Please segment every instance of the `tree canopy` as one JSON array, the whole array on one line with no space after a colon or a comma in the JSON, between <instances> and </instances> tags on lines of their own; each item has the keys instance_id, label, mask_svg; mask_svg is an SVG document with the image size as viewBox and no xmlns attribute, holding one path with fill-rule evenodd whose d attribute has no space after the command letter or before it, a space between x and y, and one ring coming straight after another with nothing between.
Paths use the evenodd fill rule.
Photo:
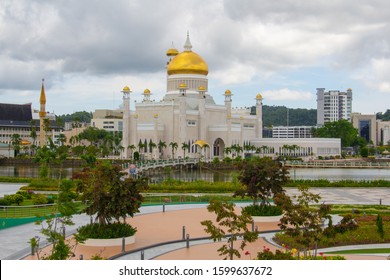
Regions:
<instances>
[{"instance_id":1,"label":"tree canopy","mask_svg":"<svg viewBox=\"0 0 390 280\"><path fill-rule=\"evenodd\" d=\"M289 180L287 168L283 166L280 162L272 160L271 158L265 157L261 158L255 157L248 161L245 161L238 177L244 188L236 191L234 194L242 196L247 195L253 198L254 204L257 204L258 200L261 200L261 205L269 204L269 201L272 196L283 191L283 187L288 180Z\"/></svg>"},{"instance_id":2,"label":"tree canopy","mask_svg":"<svg viewBox=\"0 0 390 280\"><path fill-rule=\"evenodd\" d=\"M331 122L325 123L323 127L313 129L313 136L321 138L340 138L342 147L359 146L363 146L367 143L363 138L358 135L358 130L353 127L352 123L347 120L342 119L342 120Z\"/></svg>"},{"instance_id":3,"label":"tree canopy","mask_svg":"<svg viewBox=\"0 0 390 280\"><path fill-rule=\"evenodd\" d=\"M83 193L83 200L89 202L85 212L89 215L95 215L100 224L108 224L113 218L119 222L121 217L125 223L127 216L132 216L138 212L143 198L141 194L148 187L147 182L144 178L139 179L127 178L123 179L124 174L119 166L113 165L109 162L98 162L93 169L87 168L73 177L78 180L78 191Z\"/></svg>"}]
</instances>

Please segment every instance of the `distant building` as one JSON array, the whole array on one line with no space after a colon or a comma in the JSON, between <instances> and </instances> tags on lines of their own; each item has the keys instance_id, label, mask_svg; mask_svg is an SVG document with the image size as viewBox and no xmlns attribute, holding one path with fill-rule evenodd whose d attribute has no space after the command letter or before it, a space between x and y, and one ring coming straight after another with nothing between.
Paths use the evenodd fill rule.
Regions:
<instances>
[{"instance_id":1,"label":"distant building","mask_svg":"<svg viewBox=\"0 0 390 280\"><path fill-rule=\"evenodd\" d=\"M376 126L377 132L376 130L377 136L377 145L390 145L390 121L378 121L376 122Z\"/></svg>"},{"instance_id":2,"label":"distant building","mask_svg":"<svg viewBox=\"0 0 390 280\"><path fill-rule=\"evenodd\" d=\"M41 146L42 138L41 134L45 136L43 141L45 146L47 137L51 138L54 144L58 144L58 138L63 129L57 125L54 113L50 114L43 111L44 107L38 111L32 109L32 103L24 104L12 104L0 103L0 143L8 144L12 144L12 139L14 134L19 134L21 141L21 146L27 148L32 145ZM41 133L43 125L42 123L43 119L48 119L48 131L45 133ZM42 83L40 102L45 103L44 87Z\"/></svg>"},{"instance_id":3,"label":"distant building","mask_svg":"<svg viewBox=\"0 0 390 280\"><path fill-rule=\"evenodd\" d=\"M91 126L96 128L103 129L109 132L122 132L123 130L123 110L112 110L98 109L93 113L93 117L91 120Z\"/></svg>"},{"instance_id":4,"label":"distant building","mask_svg":"<svg viewBox=\"0 0 390 280\"><path fill-rule=\"evenodd\" d=\"M374 114L370 114L352 113L351 116L351 120L353 125L357 130L358 128L359 136L360 136L364 138L368 143L372 142L375 145L379 144L378 143L377 138L377 128L376 115Z\"/></svg>"},{"instance_id":5,"label":"distant building","mask_svg":"<svg viewBox=\"0 0 390 280\"><path fill-rule=\"evenodd\" d=\"M317 125L321 126L328 122L337 121L343 119L351 121L352 105L352 89L348 89L345 93L338 90L325 91L325 88L317 88Z\"/></svg>"},{"instance_id":6,"label":"distant building","mask_svg":"<svg viewBox=\"0 0 390 280\"><path fill-rule=\"evenodd\" d=\"M312 131L313 127L311 126L274 126L272 129L272 138L312 138Z\"/></svg>"}]
</instances>

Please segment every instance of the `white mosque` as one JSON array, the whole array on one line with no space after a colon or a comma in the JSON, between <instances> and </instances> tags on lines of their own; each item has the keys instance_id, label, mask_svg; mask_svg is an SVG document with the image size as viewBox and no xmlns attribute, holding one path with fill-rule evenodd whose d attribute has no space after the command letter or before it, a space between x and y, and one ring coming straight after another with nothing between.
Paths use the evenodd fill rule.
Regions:
<instances>
[{"instance_id":1,"label":"white mosque","mask_svg":"<svg viewBox=\"0 0 390 280\"><path fill-rule=\"evenodd\" d=\"M161 101L155 101L151 99L152 92L148 89L144 89L142 102L135 102L135 111L130 110L131 89L127 86L123 88L123 135L122 146L124 147L123 158L131 157L132 149L142 147L145 157L150 159L165 158L172 158L171 147L176 143L175 157L198 157L202 154L205 158L224 157L224 147L252 145L263 148L262 154L275 155L282 155L286 144L298 146L294 152L303 156L326 155L340 155L341 150L339 139L282 139L262 138L262 102L263 98L261 94L254 95L254 103L247 105L256 107L256 114L251 114L251 109L232 109L232 94L230 90L226 90L224 94L225 100L223 105L216 104L212 96L208 91L208 66L204 59L192 50L192 46L188 33L183 53L173 48L169 49L166 54L169 59L167 66L167 92ZM166 147L159 151L157 147L150 149L150 143L165 143Z\"/></svg>"}]
</instances>

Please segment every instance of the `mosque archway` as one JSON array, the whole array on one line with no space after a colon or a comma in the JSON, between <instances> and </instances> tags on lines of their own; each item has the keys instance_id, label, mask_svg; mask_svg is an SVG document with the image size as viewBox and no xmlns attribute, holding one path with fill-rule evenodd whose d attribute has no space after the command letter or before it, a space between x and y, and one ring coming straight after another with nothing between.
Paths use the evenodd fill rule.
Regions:
<instances>
[{"instance_id":1,"label":"mosque archway","mask_svg":"<svg viewBox=\"0 0 390 280\"><path fill-rule=\"evenodd\" d=\"M213 147L213 157L216 157L223 158L224 156L225 143L224 142L221 138L217 138L214 142Z\"/></svg>"}]
</instances>

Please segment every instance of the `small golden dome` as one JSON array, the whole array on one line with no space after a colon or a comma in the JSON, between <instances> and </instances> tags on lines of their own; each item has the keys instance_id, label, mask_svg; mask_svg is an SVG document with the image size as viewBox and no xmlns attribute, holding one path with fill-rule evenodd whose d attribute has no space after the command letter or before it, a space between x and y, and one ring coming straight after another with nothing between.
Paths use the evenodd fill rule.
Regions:
<instances>
[{"instance_id":1,"label":"small golden dome","mask_svg":"<svg viewBox=\"0 0 390 280\"><path fill-rule=\"evenodd\" d=\"M149 89L145 89L144 92L144 94L150 94L151 93Z\"/></svg>"},{"instance_id":2,"label":"small golden dome","mask_svg":"<svg viewBox=\"0 0 390 280\"><path fill-rule=\"evenodd\" d=\"M199 86L198 91L206 91L206 88L203 86Z\"/></svg>"},{"instance_id":3,"label":"small golden dome","mask_svg":"<svg viewBox=\"0 0 390 280\"><path fill-rule=\"evenodd\" d=\"M175 56L168 65L167 70L168 75L179 74L193 74L208 75L208 67L207 63L203 59L203 58L194 52L187 50Z\"/></svg>"},{"instance_id":4,"label":"small golden dome","mask_svg":"<svg viewBox=\"0 0 390 280\"><path fill-rule=\"evenodd\" d=\"M263 99L262 95L260 93L256 95L256 99Z\"/></svg>"},{"instance_id":5,"label":"small golden dome","mask_svg":"<svg viewBox=\"0 0 390 280\"><path fill-rule=\"evenodd\" d=\"M130 90L131 89L127 86L126 85L123 89L124 92L129 92Z\"/></svg>"},{"instance_id":6,"label":"small golden dome","mask_svg":"<svg viewBox=\"0 0 390 280\"><path fill-rule=\"evenodd\" d=\"M158 114L156 112L153 116L154 118L158 118Z\"/></svg>"},{"instance_id":7,"label":"small golden dome","mask_svg":"<svg viewBox=\"0 0 390 280\"><path fill-rule=\"evenodd\" d=\"M352 91L352 88L348 88L348 91Z\"/></svg>"},{"instance_id":8,"label":"small golden dome","mask_svg":"<svg viewBox=\"0 0 390 280\"><path fill-rule=\"evenodd\" d=\"M167 50L166 55L169 56L175 56L179 54L179 51L178 50L174 48L171 48Z\"/></svg>"},{"instance_id":9,"label":"small golden dome","mask_svg":"<svg viewBox=\"0 0 390 280\"><path fill-rule=\"evenodd\" d=\"M231 95L232 94L230 90L228 88L225 92L225 95Z\"/></svg>"},{"instance_id":10,"label":"small golden dome","mask_svg":"<svg viewBox=\"0 0 390 280\"><path fill-rule=\"evenodd\" d=\"M179 85L179 89L186 89L187 88L186 84L182 83Z\"/></svg>"}]
</instances>

